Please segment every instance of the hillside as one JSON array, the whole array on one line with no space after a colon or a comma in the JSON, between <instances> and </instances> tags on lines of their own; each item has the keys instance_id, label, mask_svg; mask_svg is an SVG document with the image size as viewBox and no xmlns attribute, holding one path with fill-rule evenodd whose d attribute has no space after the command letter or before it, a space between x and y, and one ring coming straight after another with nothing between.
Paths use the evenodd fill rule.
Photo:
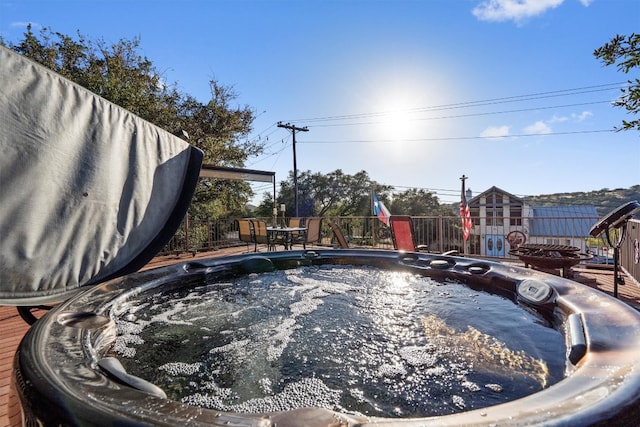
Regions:
<instances>
[{"instance_id":1,"label":"hillside","mask_svg":"<svg viewBox=\"0 0 640 427\"><path fill-rule=\"evenodd\" d=\"M626 189L621 188L615 189L609 189L605 188L600 190L585 192L559 193L545 195L529 196L522 198L526 203L532 206L572 205L593 205L595 206L599 216L603 216L612 210L625 203L634 200L640 202L640 185L635 185Z\"/></svg>"}]
</instances>

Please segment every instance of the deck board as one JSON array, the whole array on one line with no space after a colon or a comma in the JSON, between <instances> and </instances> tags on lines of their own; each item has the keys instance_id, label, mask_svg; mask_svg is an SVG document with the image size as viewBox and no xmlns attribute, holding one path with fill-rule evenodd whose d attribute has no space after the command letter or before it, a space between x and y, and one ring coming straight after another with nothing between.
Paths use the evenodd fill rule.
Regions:
<instances>
[{"instance_id":1,"label":"deck board","mask_svg":"<svg viewBox=\"0 0 640 427\"><path fill-rule=\"evenodd\" d=\"M0 306L0 426L9 425L9 412L16 408L9 408L9 394L14 354L22 338L29 328L19 315L15 307L5 306ZM613 296L613 269L596 269L579 267L573 269L574 273L573 280L580 282ZM253 253L252 249L245 246L232 248L211 252L192 254L172 255L154 258L144 269L152 268L204 258L243 253ZM625 278L626 283L618 288L618 298L640 311L640 287L629 278ZM38 317L45 312L39 311L34 313Z\"/></svg>"}]
</instances>

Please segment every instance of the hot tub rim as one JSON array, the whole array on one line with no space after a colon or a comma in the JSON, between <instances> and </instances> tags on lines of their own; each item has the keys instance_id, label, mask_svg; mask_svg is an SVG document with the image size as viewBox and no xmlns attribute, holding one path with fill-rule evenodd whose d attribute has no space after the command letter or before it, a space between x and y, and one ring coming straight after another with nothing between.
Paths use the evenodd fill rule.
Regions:
<instances>
[{"instance_id":1,"label":"hot tub rim","mask_svg":"<svg viewBox=\"0 0 640 427\"><path fill-rule=\"evenodd\" d=\"M560 423L568 417L580 425L591 425L603 421L615 408L610 402L633 402L623 412L635 411L632 416L639 415L640 387L640 363L628 355L640 350L640 314L625 304L591 288L585 295L584 286L572 281L529 269L488 261L470 258L378 250L333 250L292 251L258 255L239 255L212 258L155 269L112 280L84 292L63 303L34 325L24 339L16 356L14 377L25 372L37 373L37 378L52 380L35 387L45 390L59 389L68 391L64 404L77 408L84 407L88 393L77 392L53 372L60 375L60 370L50 364L51 358L44 357L45 351L27 351L62 325L56 320L60 314L75 311L69 307L91 305L124 284L137 284L138 288L128 292L140 292L178 278L202 276L208 270L221 269L253 259L263 258L300 264L327 263L347 264L350 259L364 264L365 258L403 267L407 259L414 266L428 270L430 261L440 259L450 263L450 268L444 270L439 267L428 272L436 275L446 273L463 280L477 280L479 276L490 281L510 280L516 282L528 279L539 280L550 285L555 293L553 302L564 315L577 314L581 316L588 349L570 376L544 390L514 401L461 413L435 417L403 419L361 418L320 410L324 414L351 422L404 426L477 424L482 425L492 423L520 424L525 420L535 423ZM163 401L138 390L126 390L125 394L150 406L214 420L213 426L228 416L245 418L253 423L257 420L278 419L282 426L290 413L270 414L229 414L201 408L188 407L180 402ZM97 335L104 332L101 328L90 330L79 330L74 336L81 337L78 343L91 359L86 368L95 369L97 353L86 348ZM619 381L610 381L608 374L616 364L612 354L626 354L629 361L618 367ZM630 330L615 329L606 324L613 313L619 321L629 315ZM93 402L95 411L105 410L111 413L115 408L98 398ZM469 266L486 266L488 270L481 274L469 272ZM614 345L604 336L613 334L619 338ZM606 390L607 398L597 396L603 386ZM147 417L154 419L154 413L146 411L141 422ZM615 308L602 314L603 305ZM124 387L116 383L108 385L117 389ZM587 404L584 395L591 399ZM27 399L23 392L21 399Z\"/></svg>"}]
</instances>

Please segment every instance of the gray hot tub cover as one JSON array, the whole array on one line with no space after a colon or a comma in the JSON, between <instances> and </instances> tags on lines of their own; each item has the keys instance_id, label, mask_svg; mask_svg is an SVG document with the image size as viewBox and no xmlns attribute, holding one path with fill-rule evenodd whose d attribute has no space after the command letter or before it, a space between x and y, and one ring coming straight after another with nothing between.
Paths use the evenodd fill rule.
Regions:
<instances>
[{"instance_id":1,"label":"gray hot tub cover","mask_svg":"<svg viewBox=\"0 0 640 427\"><path fill-rule=\"evenodd\" d=\"M8 49L0 46L0 305L35 305L64 300L79 287L96 283L137 270L156 254L173 236L186 212L196 185L202 160L202 153L182 140Z\"/></svg>"}]
</instances>

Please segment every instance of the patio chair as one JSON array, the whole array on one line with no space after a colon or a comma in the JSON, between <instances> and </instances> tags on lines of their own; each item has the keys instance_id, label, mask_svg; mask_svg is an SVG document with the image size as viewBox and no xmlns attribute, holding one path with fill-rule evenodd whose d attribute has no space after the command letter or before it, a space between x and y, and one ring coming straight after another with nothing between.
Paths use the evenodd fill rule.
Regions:
<instances>
[{"instance_id":1,"label":"patio chair","mask_svg":"<svg viewBox=\"0 0 640 427\"><path fill-rule=\"evenodd\" d=\"M253 232L253 227L251 223L251 220L247 219L240 219L236 220L238 227L239 233L239 237L240 241L245 242L248 248L249 243L254 243Z\"/></svg>"},{"instance_id":2,"label":"patio chair","mask_svg":"<svg viewBox=\"0 0 640 427\"><path fill-rule=\"evenodd\" d=\"M412 252L423 251L428 251L428 247L425 245L415 245L415 241L413 227L413 222L411 216L397 215L390 215L390 224L394 246L396 250Z\"/></svg>"},{"instance_id":3,"label":"patio chair","mask_svg":"<svg viewBox=\"0 0 640 427\"><path fill-rule=\"evenodd\" d=\"M304 232L296 232L290 232L291 241L291 245L298 243L302 244L305 237ZM288 227L292 228L303 227L305 222L305 218L293 217L289 219Z\"/></svg>"},{"instance_id":4,"label":"patio chair","mask_svg":"<svg viewBox=\"0 0 640 427\"><path fill-rule=\"evenodd\" d=\"M305 219L303 218L297 217L293 217L289 219L289 227L303 227L304 225Z\"/></svg>"},{"instance_id":5,"label":"patio chair","mask_svg":"<svg viewBox=\"0 0 640 427\"><path fill-rule=\"evenodd\" d=\"M321 238L321 233L322 217L315 217L306 219L306 224L307 230L304 236L302 243L305 250L306 248L306 244L316 244L320 242Z\"/></svg>"},{"instance_id":6,"label":"patio chair","mask_svg":"<svg viewBox=\"0 0 640 427\"><path fill-rule=\"evenodd\" d=\"M269 251L275 250L275 248L277 241L271 237L267 230L266 222L262 220L252 219L251 222L253 226L253 236L255 247L253 252L257 252L258 244L266 244Z\"/></svg>"},{"instance_id":7,"label":"patio chair","mask_svg":"<svg viewBox=\"0 0 640 427\"><path fill-rule=\"evenodd\" d=\"M345 249L349 248L349 244L346 240L342 231L338 225L334 223L329 223L329 225L334 234L339 246L341 249Z\"/></svg>"}]
</instances>

